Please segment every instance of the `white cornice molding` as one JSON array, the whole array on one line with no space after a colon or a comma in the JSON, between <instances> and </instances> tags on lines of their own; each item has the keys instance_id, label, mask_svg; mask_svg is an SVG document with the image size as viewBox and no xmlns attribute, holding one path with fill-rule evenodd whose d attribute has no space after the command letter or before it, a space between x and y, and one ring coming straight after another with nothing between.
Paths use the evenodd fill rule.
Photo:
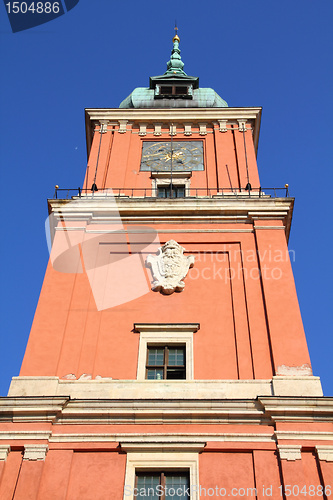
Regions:
<instances>
[{"instance_id":1,"label":"white cornice molding","mask_svg":"<svg viewBox=\"0 0 333 500\"><path fill-rule=\"evenodd\" d=\"M0 444L0 461L4 461L6 460L9 453L11 449L11 446L8 444Z\"/></svg>"},{"instance_id":2,"label":"white cornice molding","mask_svg":"<svg viewBox=\"0 0 333 500\"><path fill-rule=\"evenodd\" d=\"M316 445L316 449L319 460L330 462L333 462L333 444L332 446L326 445Z\"/></svg>"},{"instance_id":3,"label":"white cornice molding","mask_svg":"<svg viewBox=\"0 0 333 500\"><path fill-rule=\"evenodd\" d=\"M136 323L132 326L134 326L134 330L140 333L143 332L156 333L160 334L162 332L193 332L191 333L197 332L200 328L200 323L177 323L173 324L169 323L168 324L160 323Z\"/></svg>"},{"instance_id":4,"label":"white cornice molding","mask_svg":"<svg viewBox=\"0 0 333 500\"><path fill-rule=\"evenodd\" d=\"M121 442L120 445L122 450L126 452L170 452L174 451L185 452L200 452L204 450L205 443L195 443L197 442L189 443L183 442L171 443L173 442L167 443L163 442L155 443L150 442L144 443L125 443Z\"/></svg>"},{"instance_id":5,"label":"white cornice molding","mask_svg":"<svg viewBox=\"0 0 333 500\"><path fill-rule=\"evenodd\" d=\"M256 219L275 220L281 220L287 236L289 235L294 200L290 198L279 199L275 198L238 198L232 199L228 198L186 198L173 200L144 198L113 198L109 196L76 198L72 200L48 199L55 226L61 220L62 222L83 221L89 224L100 222L102 218L105 224L134 219L138 220L138 216L142 224L158 223L174 219L177 224L180 217L183 223L192 218L201 223L210 223L212 218L218 218L221 222L240 223L251 223ZM111 213L110 218L104 215ZM117 215L116 220L114 215L115 211ZM271 228L268 222L267 227Z\"/></svg>"},{"instance_id":6,"label":"white cornice molding","mask_svg":"<svg viewBox=\"0 0 333 500\"><path fill-rule=\"evenodd\" d=\"M265 414L271 418L273 422L283 421L286 422L331 422L333 411L333 397L297 397L273 396L267 397L261 395L258 399L265 410ZM310 376L304 377L290 377L289 383L293 384L293 388L299 382L305 384L314 384L318 386L318 390L321 389L319 377ZM288 384L288 380L285 380L286 384Z\"/></svg>"},{"instance_id":7,"label":"white cornice molding","mask_svg":"<svg viewBox=\"0 0 333 500\"><path fill-rule=\"evenodd\" d=\"M278 440L296 440L301 441L305 440L318 441L333 441L333 432L309 431L275 431L275 434Z\"/></svg>"},{"instance_id":8,"label":"white cornice molding","mask_svg":"<svg viewBox=\"0 0 333 500\"><path fill-rule=\"evenodd\" d=\"M33 444L29 445L25 445L24 447L24 451L23 460L26 461L41 461L45 460L47 452L48 452L48 445L46 444Z\"/></svg>"},{"instance_id":9,"label":"white cornice molding","mask_svg":"<svg viewBox=\"0 0 333 500\"><path fill-rule=\"evenodd\" d=\"M290 461L301 460L301 446L299 445L277 445L278 450L279 454L281 460L286 460Z\"/></svg>"},{"instance_id":10,"label":"white cornice molding","mask_svg":"<svg viewBox=\"0 0 333 500\"><path fill-rule=\"evenodd\" d=\"M29 421L32 417L34 421L53 422L57 419L57 415L61 413L68 401L68 397L59 396L49 397L45 396L45 397L7 397L0 398L0 416L11 414L13 422L21 421Z\"/></svg>"},{"instance_id":11,"label":"white cornice molding","mask_svg":"<svg viewBox=\"0 0 333 500\"><path fill-rule=\"evenodd\" d=\"M8 430L6 431L0 431L0 440L23 440L21 441L30 440L48 440L50 437L52 433L51 431L22 431Z\"/></svg>"},{"instance_id":12,"label":"white cornice molding","mask_svg":"<svg viewBox=\"0 0 333 500\"><path fill-rule=\"evenodd\" d=\"M197 435L166 435L147 434L145 435L131 435L120 437L119 442L122 450L126 452L130 452L165 451L169 452L173 451L188 452L201 452L206 445L206 441L202 439L199 439Z\"/></svg>"},{"instance_id":13,"label":"white cornice molding","mask_svg":"<svg viewBox=\"0 0 333 500\"><path fill-rule=\"evenodd\" d=\"M120 443L123 449L132 447L131 451L144 448L156 449L160 446L172 446L178 449L182 446L199 446L203 448L208 441L212 442L227 443L233 442L242 443L275 443L275 438L273 433L246 433L242 432L236 433L169 433L152 433L143 434L135 433L117 433L113 434L101 433L59 433L51 435L49 443L64 443L73 442L78 443L82 442L89 443L99 442L110 443Z\"/></svg>"},{"instance_id":14,"label":"white cornice molding","mask_svg":"<svg viewBox=\"0 0 333 500\"><path fill-rule=\"evenodd\" d=\"M86 117L91 121L111 121L116 122L120 120L127 120L131 122L144 122L148 123L157 122L170 122L187 121L193 123L198 123L203 120L206 122L215 122L227 120L233 120L236 122L250 120L256 120L261 115L262 107L245 107L235 108L229 107L227 108L139 108L135 109L131 108L85 108Z\"/></svg>"},{"instance_id":15,"label":"white cornice molding","mask_svg":"<svg viewBox=\"0 0 333 500\"><path fill-rule=\"evenodd\" d=\"M285 218L293 208L293 199L261 198L202 198L181 198L173 200L163 199L116 197L108 196L90 197L75 197L71 200L49 199L48 202L54 216L66 221L68 217L75 217L75 220L88 220L101 214L111 213L114 220L114 211L118 211L120 216L141 214L150 217L159 215L164 218L172 214L177 216L188 215L198 215L207 217L207 215L228 215L234 218L245 215L252 220L260 219Z\"/></svg>"}]
</instances>

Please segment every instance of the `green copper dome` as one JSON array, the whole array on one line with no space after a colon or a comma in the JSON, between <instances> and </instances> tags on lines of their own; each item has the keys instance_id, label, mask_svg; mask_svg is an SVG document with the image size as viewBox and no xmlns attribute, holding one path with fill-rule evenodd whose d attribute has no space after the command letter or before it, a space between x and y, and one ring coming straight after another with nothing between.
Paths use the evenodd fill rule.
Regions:
<instances>
[{"instance_id":1,"label":"green copper dome","mask_svg":"<svg viewBox=\"0 0 333 500\"><path fill-rule=\"evenodd\" d=\"M183 70L184 64L181 59L179 45L180 40L177 34L173 38L173 47L170 59L167 64L167 70L163 75L150 77L150 84L149 88L141 87L135 89L126 99L121 102L119 108L166 108L223 107L228 107L228 105L212 88L199 88L199 77L188 76Z\"/></svg>"}]
</instances>

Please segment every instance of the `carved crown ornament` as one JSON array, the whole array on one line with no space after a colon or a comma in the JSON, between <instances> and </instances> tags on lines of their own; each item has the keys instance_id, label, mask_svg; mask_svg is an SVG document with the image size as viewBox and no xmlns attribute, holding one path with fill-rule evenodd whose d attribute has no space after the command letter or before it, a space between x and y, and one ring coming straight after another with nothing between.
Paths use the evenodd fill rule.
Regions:
<instances>
[{"instance_id":1,"label":"carved crown ornament","mask_svg":"<svg viewBox=\"0 0 333 500\"><path fill-rule=\"evenodd\" d=\"M152 290L159 291L164 294L169 295L176 291L179 292L183 291L185 285L184 280L190 268L194 266L195 256L184 256L183 254L185 249L174 240L170 240L159 248L156 255L148 255L146 261L146 266L151 269L153 279Z\"/></svg>"}]
</instances>

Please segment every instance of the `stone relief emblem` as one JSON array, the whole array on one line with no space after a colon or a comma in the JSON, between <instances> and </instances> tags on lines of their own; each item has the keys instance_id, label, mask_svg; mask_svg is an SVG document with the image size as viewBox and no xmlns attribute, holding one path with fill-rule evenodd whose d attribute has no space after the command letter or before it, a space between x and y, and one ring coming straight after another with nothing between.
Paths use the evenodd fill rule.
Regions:
<instances>
[{"instance_id":1,"label":"stone relief emblem","mask_svg":"<svg viewBox=\"0 0 333 500\"><path fill-rule=\"evenodd\" d=\"M164 294L171 294L176 291L180 292L185 288L185 283L182 281L187 275L189 268L193 267L195 258L194 256L184 256L183 254L185 249L174 240L170 240L158 249L157 255L148 255L145 266L150 267L153 277L152 290L159 291Z\"/></svg>"}]
</instances>

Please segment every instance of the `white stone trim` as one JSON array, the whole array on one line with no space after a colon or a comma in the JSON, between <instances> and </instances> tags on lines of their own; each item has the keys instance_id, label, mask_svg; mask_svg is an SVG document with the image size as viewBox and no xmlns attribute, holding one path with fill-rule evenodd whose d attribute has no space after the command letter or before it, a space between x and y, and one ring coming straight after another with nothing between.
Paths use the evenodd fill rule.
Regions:
<instances>
[{"instance_id":1,"label":"white stone trim","mask_svg":"<svg viewBox=\"0 0 333 500\"><path fill-rule=\"evenodd\" d=\"M127 126L128 120L122 119L120 120L119 121L119 127L118 132L121 133L126 133L127 131Z\"/></svg>"},{"instance_id":2,"label":"white stone trim","mask_svg":"<svg viewBox=\"0 0 333 500\"><path fill-rule=\"evenodd\" d=\"M315 417L327 421L331 418L332 404L326 399L322 402L321 398L322 394L319 377L306 377L293 380L279 380L279 391L273 389L273 381L260 379L248 380L180 380L166 381L144 380L114 380L109 377L91 380L72 380L44 377L13 377L8 396L15 398L28 395L32 397L46 397L45 405L49 406L49 397L61 397L74 399L87 399L104 398L118 400L122 402L127 399L148 400L159 400L163 402L180 399L204 401L212 399L217 399L221 405L225 405L227 399L247 399L259 397L267 411L275 421L287 418L292 418L292 414L296 414L298 418L312 421ZM23 409L15 415L16 421L34 416L34 420L54 419L57 413L61 412L62 402L45 412L39 410L41 402L35 401L30 401L31 407L27 409L27 401L18 399L16 404L10 403L12 412L18 407ZM154 343L163 333L163 325L156 326L156 337L151 334ZM183 343L181 327L178 334L175 325L169 325L169 330L175 332ZM300 399L293 400L287 399L283 396L295 396ZM288 394L292 383L293 394ZM192 409L193 415L197 413L194 405ZM0 404L2 408L6 411L6 404ZM307 398L299 398L306 394ZM67 413L67 407L62 411ZM193 330L188 330L190 335ZM71 402L66 405L72 406ZM147 329L145 333L150 334Z\"/></svg>"},{"instance_id":3,"label":"white stone trim","mask_svg":"<svg viewBox=\"0 0 333 500\"><path fill-rule=\"evenodd\" d=\"M192 129L191 131L192 123L184 123L184 135L187 136L191 136L192 134Z\"/></svg>"},{"instance_id":4,"label":"white stone trim","mask_svg":"<svg viewBox=\"0 0 333 500\"><path fill-rule=\"evenodd\" d=\"M11 449L10 445L6 444L0 444L0 461L4 461L6 460L8 455L11 450Z\"/></svg>"},{"instance_id":5,"label":"white stone trim","mask_svg":"<svg viewBox=\"0 0 333 500\"><path fill-rule=\"evenodd\" d=\"M286 460L290 461L301 460L301 445L277 445L278 451L279 451L279 455L281 460Z\"/></svg>"},{"instance_id":6,"label":"white stone trim","mask_svg":"<svg viewBox=\"0 0 333 500\"><path fill-rule=\"evenodd\" d=\"M11 431L7 430L9 431L0 431L0 439L3 440L48 440L51 435L51 431ZM36 407L36 411L38 411L38 407Z\"/></svg>"},{"instance_id":7,"label":"white stone trim","mask_svg":"<svg viewBox=\"0 0 333 500\"><path fill-rule=\"evenodd\" d=\"M207 135L207 131L206 126L207 128L207 123L199 123L199 135Z\"/></svg>"},{"instance_id":8,"label":"white stone trim","mask_svg":"<svg viewBox=\"0 0 333 500\"><path fill-rule=\"evenodd\" d=\"M333 446L325 445L316 445L317 457L318 455L319 460L321 460L329 462L333 462Z\"/></svg>"},{"instance_id":9,"label":"white stone trim","mask_svg":"<svg viewBox=\"0 0 333 500\"><path fill-rule=\"evenodd\" d=\"M114 434L100 433L77 433L53 434L50 438L49 443L93 443L97 442L110 443L121 443L122 448L141 449L179 449L183 447L193 450L193 446L197 451L201 451L208 441L212 442L227 443L233 442L242 443L275 443L275 437L273 433L233 433L172 433L168 434L158 433L139 434L137 433L118 433Z\"/></svg>"},{"instance_id":10,"label":"white stone trim","mask_svg":"<svg viewBox=\"0 0 333 500\"><path fill-rule=\"evenodd\" d=\"M227 121L229 121L225 119L223 120L218 120L219 128L219 132L223 132L223 133L228 131L227 125Z\"/></svg>"},{"instance_id":11,"label":"white stone trim","mask_svg":"<svg viewBox=\"0 0 333 500\"><path fill-rule=\"evenodd\" d=\"M197 332L200 328L200 323L179 323L171 324L173 323L168 324L156 323L134 323L134 329L140 333L146 332L155 333L174 332L180 333Z\"/></svg>"},{"instance_id":12,"label":"white stone trim","mask_svg":"<svg viewBox=\"0 0 333 500\"><path fill-rule=\"evenodd\" d=\"M107 133L108 129L107 131L108 124L108 120L100 120L100 127L98 132L101 134Z\"/></svg>"},{"instance_id":13,"label":"white stone trim","mask_svg":"<svg viewBox=\"0 0 333 500\"><path fill-rule=\"evenodd\" d=\"M191 492L191 500L199 500L199 495L194 486L199 486L198 454L191 452L179 452L175 453L169 452L156 453L148 452L144 452L140 453L128 453L127 458L125 480L125 486L129 487L133 491L135 484L135 475L136 469L146 469L144 470L155 469L166 470L172 468L176 468L184 470L189 470L190 482L190 486L193 488ZM123 500L135 500L133 495L126 495L126 491L125 489Z\"/></svg>"},{"instance_id":14,"label":"white stone trim","mask_svg":"<svg viewBox=\"0 0 333 500\"><path fill-rule=\"evenodd\" d=\"M48 452L48 445L44 444L32 444L30 445L25 445L24 447L24 451L23 460L34 460L32 461L41 460L45 460L47 452Z\"/></svg>"},{"instance_id":15,"label":"white stone trim","mask_svg":"<svg viewBox=\"0 0 333 500\"><path fill-rule=\"evenodd\" d=\"M140 136L145 136L147 133L147 123L140 123L139 126L140 126L139 135Z\"/></svg>"},{"instance_id":16,"label":"white stone trim","mask_svg":"<svg viewBox=\"0 0 333 500\"><path fill-rule=\"evenodd\" d=\"M154 136L160 136L162 133L162 123L154 123Z\"/></svg>"},{"instance_id":17,"label":"white stone trim","mask_svg":"<svg viewBox=\"0 0 333 500\"><path fill-rule=\"evenodd\" d=\"M298 440L329 441L333 441L333 432L309 431L275 431L275 434L278 440Z\"/></svg>"},{"instance_id":18,"label":"white stone trim","mask_svg":"<svg viewBox=\"0 0 333 500\"><path fill-rule=\"evenodd\" d=\"M285 226L255 226L255 230L262 230L260 229L269 230L285 230ZM283 373L283 375L287 375L287 373ZM281 215L280 213L279 215Z\"/></svg>"},{"instance_id":19,"label":"white stone trim","mask_svg":"<svg viewBox=\"0 0 333 500\"><path fill-rule=\"evenodd\" d=\"M202 452L206 444L206 441L200 441L195 435L190 441L187 436L182 437L172 435L170 436L157 436L152 434L148 436L144 435L140 436L130 436L122 438L119 443L123 451L130 452L138 452L157 451L170 452L174 451L183 452Z\"/></svg>"},{"instance_id":20,"label":"white stone trim","mask_svg":"<svg viewBox=\"0 0 333 500\"><path fill-rule=\"evenodd\" d=\"M322 396L323 394L320 378L315 376L309 375L302 375L302 370L297 374L288 376L276 375L272 377L273 394L277 396Z\"/></svg>"},{"instance_id":21,"label":"white stone trim","mask_svg":"<svg viewBox=\"0 0 333 500\"><path fill-rule=\"evenodd\" d=\"M248 130L247 127L247 121L244 119L237 119L238 123L238 128L239 132L246 132Z\"/></svg>"},{"instance_id":22,"label":"white stone trim","mask_svg":"<svg viewBox=\"0 0 333 500\"><path fill-rule=\"evenodd\" d=\"M136 324L135 329L140 332L139 348L137 372L137 380L142 381L146 379L146 360L148 344L159 344L164 345L168 343L174 343L185 344L186 360L186 380L193 380L193 332L198 330L198 324ZM166 380L157 380L152 383L159 383L161 382L165 384ZM173 382L175 381L168 381L169 384Z\"/></svg>"}]
</instances>

